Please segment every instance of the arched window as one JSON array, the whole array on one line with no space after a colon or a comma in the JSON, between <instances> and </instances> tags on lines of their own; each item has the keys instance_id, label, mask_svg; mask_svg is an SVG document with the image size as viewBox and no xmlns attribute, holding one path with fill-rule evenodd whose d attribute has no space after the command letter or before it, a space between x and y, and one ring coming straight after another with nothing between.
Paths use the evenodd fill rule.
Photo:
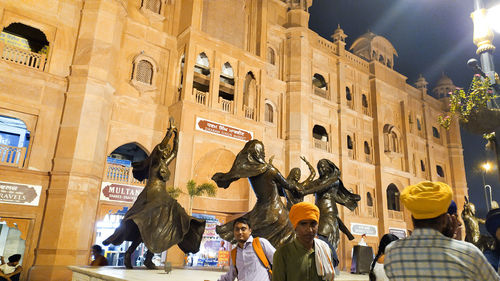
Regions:
<instances>
[{"instance_id":1,"label":"arched window","mask_svg":"<svg viewBox=\"0 0 500 281\"><path fill-rule=\"evenodd\" d=\"M352 139L350 135L347 135L347 148L350 150L354 149L353 148L353 143Z\"/></svg>"},{"instance_id":2,"label":"arched window","mask_svg":"<svg viewBox=\"0 0 500 281\"><path fill-rule=\"evenodd\" d=\"M376 60L377 56L376 52L374 49L372 52L372 59L375 60Z\"/></svg>"},{"instance_id":3,"label":"arched window","mask_svg":"<svg viewBox=\"0 0 500 281\"><path fill-rule=\"evenodd\" d=\"M425 172L425 165L423 161L424 160L420 160L421 171Z\"/></svg>"},{"instance_id":4,"label":"arched window","mask_svg":"<svg viewBox=\"0 0 500 281\"><path fill-rule=\"evenodd\" d=\"M444 177L445 176L444 171L442 167L443 166L437 165L436 166L437 175L440 177Z\"/></svg>"},{"instance_id":5,"label":"arched window","mask_svg":"<svg viewBox=\"0 0 500 281\"><path fill-rule=\"evenodd\" d=\"M314 125L313 130L313 138L324 142L328 142L328 134L326 130L323 126L319 125Z\"/></svg>"},{"instance_id":6,"label":"arched window","mask_svg":"<svg viewBox=\"0 0 500 281\"><path fill-rule=\"evenodd\" d=\"M257 87L256 80L254 75L251 71L246 74L244 87L243 98L243 107L244 113L246 118L253 119L255 118L254 112L257 102Z\"/></svg>"},{"instance_id":7,"label":"arched window","mask_svg":"<svg viewBox=\"0 0 500 281\"><path fill-rule=\"evenodd\" d=\"M392 64L391 60L387 60L387 67L392 68Z\"/></svg>"},{"instance_id":8,"label":"arched window","mask_svg":"<svg viewBox=\"0 0 500 281\"><path fill-rule=\"evenodd\" d=\"M7 116L0 115L0 165L12 166L22 168L24 164L29 146L30 140L30 132L23 121L19 119Z\"/></svg>"},{"instance_id":9,"label":"arched window","mask_svg":"<svg viewBox=\"0 0 500 281\"><path fill-rule=\"evenodd\" d=\"M47 56L49 52L49 42L44 32L36 28L17 22L10 24L2 30L0 36L4 38L11 38L4 41L5 46L11 51L4 51L2 55L2 59L18 64L44 71L47 61Z\"/></svg>"},{"instance_id":10,"label":"arched window","mask_svg":"<svg viewBox=\"0 0 500 281\"><path fill-rule=\"evenodd\" d=\"M438 129L437 128L433 126L432 128L433 136L433 137L438 138L440 138L440 134Z\"/></svg>"},{"instance_id":11,"label":"arched window","mask_svg":"<svg viewBox=\"0 0 500 281\"><path fill-rule=\"evenodd\" d=\"M321 74L315 73L313 77L312 82L313 86L320 89L327 90L327 84L325 79Z\"/></svg>"},{"instance_id":12,"label":"arched window","mask_svg":"<svg viewBox=\"0 0 500 281\"><path fill-rule=\"evenodd\" d=\"M274 123L274 109L272 105L268 102L266 102L265 105L265 121L270 123Z\"/></svg>"},{"instance_id":13,"label":"arched window","mask_svg":"<svg viewBox=\"0 0 500 281\"><path fill-rule=\"evenodd\" d=\"M387 202L388 210L400 211L400 194L398 189L395 184L391 183L387 188L386 192L387 196Z\"/></svg>"},{"instance_id":14,"label":"arched window","mask_svg":"<svg viewBox=\"0 0 500 281\"><path fill-rule=\"evenodd\" d=\"M198 91L197 94L201 95L205 94L209 92L210 80L210 63L208 58L206 54L203 52L197 56L194 68L193 82L193 86L194 90Z\"/></svg>"},{"instance_id":15,"label":"arched window","mask_svg":"<svg viewBox=\"0 0 500 281\"><path fill-rule=\"evenodd\" d=\"M369 145L367 141L365 141L364 144L364 150L365 154L370 155L371 151L370 145Z\"/></svg>"},{"instance_id":16,"label":"arched window","mask_svg":"<svg viewBox=\"0 0 500 281\"><path fill-rule=\"evenodd\" d=\"M152 85L153 73L153 66L149 61L145 60L140 60L137 64L135 76L135 80L146 84Z\"/></svg>"},{"instance_id":17,"label":"arched window","mask_svg":"<svg viewBox=\"0 0 500 281\"><path fill-rule=\"evenodd\" d=\"M230 63L226 61L222 66L220 77L219 92L219 97L225 100L229 101L233 101L234 99L234 72L232 67Z\"/></svg>"},{"instance_id":18,"label":"arched window","mask_svg":"<svg viewBox=\"0 0 500 281\"><path fill-rule=\"evenodd\" d=\"M348 87L346 87L346 99L349 101L353 100L352 99L351 93L351 89Z\"/></svg>"},{"instance_id":19,"label":"arched window","mask_svg":"<svg viewBox=\"0 0 500 281\"><path fill-rule=\"evenodd\" d=\"M275 52L273 48L269 47L267 49L267 62L273 65L275 65L276 61L275 60Z\"/></svg>"},{"instance_id":20,"label":"arched window","mask_svg":"<svg viewBox=\"0 0 500 281\"><path fill-rule=\"evenodd\" d=\"M162 0L143 0L142 3L142 7L157 14L160 14L162 6Z\"/></svg>"},{"instance_id":21,"label":"arched window","mask_svg":"<svg viewBox=\"0 0 500 281\"><path fill-rule=\"evenodd\" d=\"M367 98L365 94L362 94L362 105L364 108L368 108L368 102Z\"/></svg>"},{"instance_id":22,"label":"arched window","mask_svg":"<svg viewBox=\"0 0 500 281\"><path fill-rule=\"evenodd\" d=\"M401 153L399 137L400 136L399 132L394 126L389 124L385 124L383 129L384 139L384 151L386 152Z\"/></svg>"},{"instance_id":23,"label":"arched window","mask_svg":"<svg viewBox=\"0 0 500 281\"><path fill-rule=\"evenodd\" d=\"M129 183L134 181L132 173L129 172L130 168L134 162L139 162L147 158L149 156L144 149L140 147L137 143L128 143L123 145L122 145L115 149L109 154L107 158L107 162L105 174L105 179L108 181Z\"/></svg>"},{"instance_id":24,"label":"arched window","mask_svg":"<svg viewBox=\"0 0 500 281\"><path fill-rule=\"evenodd\" d=\"M372 207L373 207L373 200L372 196L370 192L367 192L367 206Z\"/></svg>"},{"instance_id":25,"label":"arched window","mask_svg":"<svg viewBox=\"0 0 500 281\"><path fill-rule=\"evenodd\" d=\"M421 126L421 123L419 118L417 118L417 128L420 132L422 128Z\"/></svg>"},{"instance_id":26,"label":"arched window","mask_svg":"<svg viewBox=\"0 0 500 281\"><path fill-rule=\"evenodd\" d=\"M380 54L379 58L379 62L383 64L385 64L385 60L382 54L381 56Z\"/></svg>"}]
</instances>

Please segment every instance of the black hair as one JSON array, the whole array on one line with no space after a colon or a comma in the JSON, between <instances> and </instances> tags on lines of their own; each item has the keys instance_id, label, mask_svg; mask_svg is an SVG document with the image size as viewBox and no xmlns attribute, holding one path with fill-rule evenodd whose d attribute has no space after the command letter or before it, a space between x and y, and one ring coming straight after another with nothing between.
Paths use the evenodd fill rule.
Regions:
<instances>
[{"instance_id":1,"label":"black hair","mask_svg":"<svg viewBox=\"0 0 500 281\"><path fill-rule=\"evenodd\" d=\"M415 219L412 215L412 217L414 228L429 228L438 229L440 228L442 223L441 218L447 214L448 213L444 213L444 214L438 216L434 218L424 219Z\"/></svg>"},{"instance_id":2,"label":"black hair","mask_svg":"<svg viewBox=\"0 0 500 281\"><path fill-rule=\"evenodd\" d=\"M102 247L99 245L96 244L92 246L92 249L100 253L102 253Z\"/></svg>"},{"instance_id":3,"label":"black hair","mask_svg":"<svg viewBox=\"0 0 500 281\"><path fill-rule=\"evenodd\" d=\"M10 263L17 262L19 262L21 259L21 255L19 254L15 254L11 256L8 259Z\"/></svg>"},{"instance_id":4,"label":"black hair","mask_svg":"<svg viewBox=\"0 0 500 281\"><path fill-rule=\"evenodd\" d=\"M392 242L399 239L396 235L388 233L390 234L384 234L380 241L378 251L371 265L369 275L370 281L376 280L373 270L376 262L380 256L384 254L387 246L388 245Z\"/></svg>"},{"instance_id":5,"label":"black hair","mask_svg":"<svg viewBox=\"0 0 500 281\"><path fill-rule=\"evenodd\" d=\"M233 230L235 225L236 227L236 224L241 223L246 224L250 230L251 228L251 226L248 219L244 217L240 217L236 219L233 224Z\"/></svg>"}]
</instances>

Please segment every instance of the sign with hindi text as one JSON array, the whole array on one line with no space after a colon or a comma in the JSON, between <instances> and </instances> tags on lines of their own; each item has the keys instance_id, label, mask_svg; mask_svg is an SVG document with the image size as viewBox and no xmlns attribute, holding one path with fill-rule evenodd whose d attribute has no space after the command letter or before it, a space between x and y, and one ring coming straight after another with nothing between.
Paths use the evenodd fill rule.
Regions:
<instances>
[{"instance_id":1,"label":"sign with hindi text","mask_svg":"<svg viewBox=\"0 0 500 281\"><path fill-rule=\"evenodd\" d=\"M245 130L219 123L198 117L196 119L196 130L202 131L221 136L242 141L248 141L253 139L253 133Z\"/></svg>"},{"instance_id":2,"label":"sign with hindi text","mask_svg":"<svg viewBox=\"0 0 500 281\"><path fill-rule=\"evenodd\" d=\"M42 186L36 185L29 185L17 183L4 182L0 182L0 203L13 204L34 206L38 206L42 190Z\"/></svg>"},{"instance_id":3,"label":"sign with hindi text","mask_svg":"<svg viewBox=\"0 0 500 281\"><path fill-rule=\"evenodd\" d=\"M378 236L378 229L376 225L371 225L356 223L351 223L351 232L352 234L361 235L365 234L368 236Z\"/></svg>"}]
</instances>

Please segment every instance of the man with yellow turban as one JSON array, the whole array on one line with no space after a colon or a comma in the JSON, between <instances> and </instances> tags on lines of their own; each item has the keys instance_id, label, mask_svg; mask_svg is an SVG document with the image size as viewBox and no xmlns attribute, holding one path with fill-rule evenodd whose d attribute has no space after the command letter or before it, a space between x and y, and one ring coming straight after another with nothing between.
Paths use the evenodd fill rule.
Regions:
<instances>
[{"instance_id":1,"label":"man with yellow turban","mask_svg":"<svg viewBox=\"0 0 500 281\"><path fill-rule=\"evenodd\" d=\"M332 254L329 245L316 237L318 230L318 225L320 214L318 207L308 202L302 202L292 206L289 213L290 220L295 230L296 238L292 241L284 245L275 252L273 260L273 281L330 281L334 279L334 272L333 263L331 259Z\"/></svg>"},{"instance_id":2,"label":"man with yellow turban","mask_svg":"<svg viewBox=\"0 0 500 281\"><path fill-rule=\"evenodd\" d=\"M411 212L414 227L414 231L410 237L392 242L386 249L386 255L384 263L384 267L387 277L392 280L500 280L500 278L477 247L470 243L453 239L442 235L449 232L449 228L453 227L452 220L448 211L452 198L452 189L446 183L425 181L414 185L407 186L401 194L401 200L405 207Z\"/></svg>"}]
</instances>

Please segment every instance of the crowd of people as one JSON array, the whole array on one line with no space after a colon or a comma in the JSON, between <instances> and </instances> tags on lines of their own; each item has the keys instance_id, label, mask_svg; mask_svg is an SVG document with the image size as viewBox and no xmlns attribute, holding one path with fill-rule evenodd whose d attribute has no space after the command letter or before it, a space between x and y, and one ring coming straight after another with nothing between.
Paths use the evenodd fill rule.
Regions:
<instances>
[{"instance_id":1,"label":"crowd of people","mask_svg":"<svg viewBox=\"0 0 500 281\"><path fill-rule=\"evenodd\" d=\"M473 243L461 241L462 225L458 217L457 207L452 198L452 189L446 183L426 181L406 187L401 194L400 198L405 207L411 212L414 229L409 237L401 239L391 233L382 236L377 253L372 263L369 276L370 280L482 280L500 280L498 273L500 258L500 209L494 209L489 212L486 219L486 228L495 240L495 247L482 253ZM276 249L264 238L251 237L251 224L243 218L235 221L233 230L238 246L233 250L230 268L226 274L220 277L219 281L232 281L236 278L241 281L267 280L272 281L335 280L335 273L331 250L328 244L317 237L320 212L316 205L306 202L302 202L291 206L289 217L295 231L295 239ZM255 240L259 241L260 247L255 246Z\"/></svg>"}]
</instances>

